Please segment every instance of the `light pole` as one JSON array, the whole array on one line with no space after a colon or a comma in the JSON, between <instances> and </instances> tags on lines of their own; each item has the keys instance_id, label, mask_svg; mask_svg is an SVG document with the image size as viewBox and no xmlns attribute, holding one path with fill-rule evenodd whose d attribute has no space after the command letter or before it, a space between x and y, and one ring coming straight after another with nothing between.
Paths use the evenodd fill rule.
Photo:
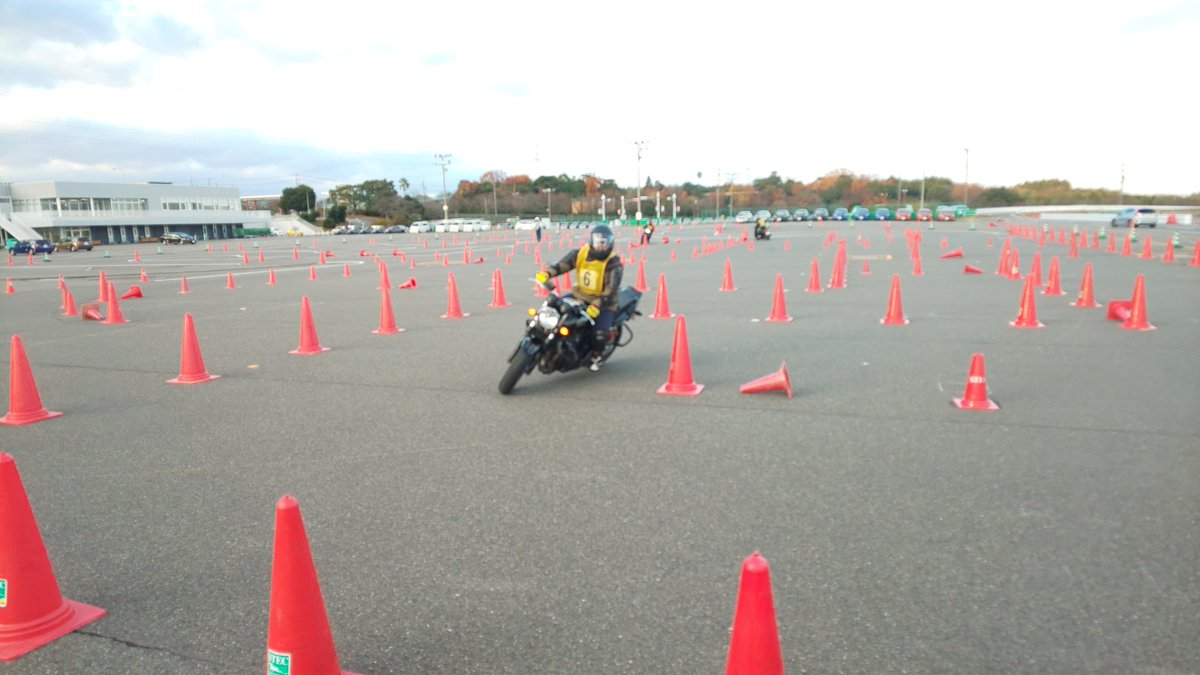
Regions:
<instances>
[{"instance_id":1,"label":"light pole","mask_svg":"<svg viewBox=\"0 0 1200 675\"><path fill-rule=\"evenodd\" d=\"M1121 164L1120 185L1120 190L1118 198L1118 205L1123 205L1123 197L1125 178L1125 168L1123 163Z\"/></svg>"},{"instance_id":2,"label":"light pole","mask_svg":"<svg viewBox=\"0 0 1200 675\"><path fill-rule=\"evenodd\" d=\"M670 197L672 204L672 223L676 224L678 217L677 195L673 192Z\"/></svg>"},{"instance_id":3,"label":"light pole","mask_svg":"<svg viewBox=\"0 0 1200 675\"><path fill-rule=\"evenodd\" d=\"M926 178L924 168L922 174L921 184L920 199L920 209L924 209L925 200L925 196Z\"/></svg>"},{"instance_id":4,"label":"light pole","mask_svg":"<svg viewBox=\"0 0 1200 675\"><path fill-rule=\"evenodd\" d=\"M606 215L606 201L607 197L602 192L601 197L601 202L600 213L602 221L607 222Z\"/></svg>"},{"instance_id":5,"label":"light pole","mask_svg":"<svg viewBox=\"0 0 1200 675\"><path fill-rule=\"evenodd\" d=\"M657 190L655 196L656 210L655 214L656 220L656 225L660 223L661 219L661 192Z\"/></svg>"},{"instance_id":6,"label":"light pole","mask_svg":"<svg viewBox=\"0 0 1200 675\"><path fill-rule=\"evenodd\" d=\"M964 206L969 206L969 148L964 148Z\"/></svg>"},{"instance_id":7,"label":"light pole","mask_svg":"<svg viewBox=\"0 0 1200 675\"><path fill-rule=\"evenodd\" d=\"M542 192L544 192L548 194L547 209L548 216L547 223L548 228L552 221L552 194L554 189L549 187L547 188L543 188Z\"/></svg>"},{"instance_id":8,"label":"light pole","mask_svg":"<svg viewBox=\"0 0 1200 675\"><path fill-rule=\"evenodd\" d=\"M624 221L626 216L625 197L624 195L620 195L620 207L619 216L621 221Z\"/></svg>"},{"instance_id":9,"label":"light pole","mask_svg":"<svg viewBox=\"0 0 1200 675\"><path fill-rule=\"evenodd\" d=\"M443 201L443 214L444 224L448 219L448 194L446 186L446 174L448 166L450 163L451 154L434 154L435 157L438 161L434 163L439 165L442 171Z\"/></svg>"},{"instance_id":10,"label":"light pole","mask_svg":"<svg viewBox=\"0 0 1200 675\"><path fill-rule=\"evenodd\" d=\"M642 213L640 209L641 198L640 187L641 189L640 170L640 162L642 154L642 151L647 142L644 141L635 141L634 144L636 148L637 160L637 181L636 185L637 203L636 219L640 221L642 217Z\"/></svg>"}]
</instances>

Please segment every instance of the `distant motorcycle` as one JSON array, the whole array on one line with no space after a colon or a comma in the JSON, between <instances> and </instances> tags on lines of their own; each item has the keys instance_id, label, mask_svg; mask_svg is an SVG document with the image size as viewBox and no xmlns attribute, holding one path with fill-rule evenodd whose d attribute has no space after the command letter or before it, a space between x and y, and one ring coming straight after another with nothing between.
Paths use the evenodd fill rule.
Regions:
<instances>
[{"instance_id":1,"label":"distant motorcycle","mask_svg":"<svg viewBox=\"0 0 1200 675\"><path fill-rule=\"evenodd\" d=\"M755 239L768 240L771 238L771 233L765 224L756 224L754 231L754 235Z\"/></svg>"},{"instance_id":2,"label":"distant motorcycle","mask_svg":"<svg viewBox=\"0 0 1200 675\"><path fill-rule=\"evenodd\" d=\"M537 310L531 309L525 334L508 360L509 364L497 387L502 395L510 393L519 379L536 368L544 374L570 371L590 364L591 347L594 321L585 311L588 304L569 295L563 298L552 292ZM631 287L624 287L619 291L618 306L612 329L615 333L602 355L606 361L618 347L627 346L634 336L627 322L641 313L636 309L642 294Z\"/></svg>"}]
</instances>

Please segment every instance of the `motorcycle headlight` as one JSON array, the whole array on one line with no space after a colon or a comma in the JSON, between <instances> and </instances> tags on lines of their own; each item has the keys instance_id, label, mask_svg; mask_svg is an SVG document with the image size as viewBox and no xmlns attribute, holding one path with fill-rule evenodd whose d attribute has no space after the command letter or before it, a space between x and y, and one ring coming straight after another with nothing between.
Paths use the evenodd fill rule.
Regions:
<instances>
[{"instance_id":1,"label":"motorcycle headlight","mask_svg":"<svg viewBox=\"0 0 1200 675\"><path fill-rule=\"evenodd\" d=\"M558 325L560 318L560 314L554 307L544 306L537 311L536 318L539 326L547 331L551 331Z\"/></svg>"}]
</instances>

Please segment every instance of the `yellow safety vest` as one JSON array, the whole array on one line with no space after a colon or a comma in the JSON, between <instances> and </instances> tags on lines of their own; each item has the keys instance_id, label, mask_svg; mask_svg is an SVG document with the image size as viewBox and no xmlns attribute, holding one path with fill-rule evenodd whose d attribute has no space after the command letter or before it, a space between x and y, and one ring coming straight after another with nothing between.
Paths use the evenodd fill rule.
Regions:
<instances>
[{"instance_id":1,"label":"yellow safety vest","mask_svg":"<svg viewBox=\"0 0 1200 675\"><path fill-rule=\"evenodd\" d=\"M584 244L579 251L576 263L576 285L579 291L589 296L597 298L604 292L604 280L607 263L616 252L611 250L606 257L600 260L588 260L590 247Z\"/></svg>"}]
</instances>

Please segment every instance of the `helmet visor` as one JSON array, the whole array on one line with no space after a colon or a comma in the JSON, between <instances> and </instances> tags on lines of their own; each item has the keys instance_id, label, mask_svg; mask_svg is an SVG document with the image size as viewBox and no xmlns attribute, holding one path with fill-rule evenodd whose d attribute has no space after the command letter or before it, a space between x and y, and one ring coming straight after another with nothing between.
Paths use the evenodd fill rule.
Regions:
<instances>
[{"instance_id":1,"label":"helmet visor","mask_svg":"<svg viewBox=\"0 0 1200 675\"><path fill-rule=\"evenodd\" d=\"M591 233L591 241L590 248L600 253L607 253L611 247L612 239L610 235L606 235L603 233Z\"/></svg>"}]
</instances>

